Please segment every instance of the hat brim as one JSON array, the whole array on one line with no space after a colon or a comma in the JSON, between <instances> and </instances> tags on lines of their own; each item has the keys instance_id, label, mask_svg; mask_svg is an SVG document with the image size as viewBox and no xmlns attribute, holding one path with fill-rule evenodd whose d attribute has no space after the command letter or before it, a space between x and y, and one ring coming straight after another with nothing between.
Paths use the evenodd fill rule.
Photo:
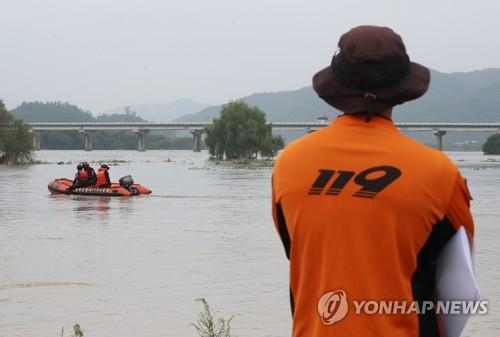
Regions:
<instances>
[{"instance_id":1,"label":"hat brim","mask_svg":"<svg viewBox=\"0 0 500 337\"><path fill-rule=\"evenodd\" d=\"M410 62L408 74L397 84L387 88L368 90L362 90L351 88L342 84L339 80L337 75L330 65L314 75L313 80L313 87L317 94L329 104L339 110L346 113L369 112L378 112L389 107L413 100L420 97L425 94L429 87L430 79L430 72L428 68L417 63ZM376 100L369 100L365 99L365 93L370 93L376 96Z\"/></svg>"}]
</instances>

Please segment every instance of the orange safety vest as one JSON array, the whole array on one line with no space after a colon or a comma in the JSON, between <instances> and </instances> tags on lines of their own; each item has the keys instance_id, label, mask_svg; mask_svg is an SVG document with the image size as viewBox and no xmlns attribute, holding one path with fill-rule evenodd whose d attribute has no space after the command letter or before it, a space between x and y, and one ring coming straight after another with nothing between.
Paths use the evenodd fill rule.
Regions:
<instances>
[{"instance_id":1,"label":"orange safety vest","mask_svg":"<svg viewBox=\"0 0 500 337\"><path fill-rule=\"evenodd\" d=\"M103 168L99 168L97 174L96 173L97 181L97 185L100 186L108 186L110 183L107 178L106 175L107 169Z\"/></svg>"},{"instance_id":2,"label":"orange safety vest","mask_svg":"<svg viewBox=\"0 0 500 337\"><path fill-rule=\"evenodd\" d=\"M88 172L83 169L78 172L78 180L81 181L87 181L89 177Z\"/></svg>"},{"instance_id":3,"label":"orange safety vest","mask_svg":"<svg viewBox=\"0 0 500 337\"><path fill-rule=\"evenodd\" d=\"M429 148L399 132L391 120L376 116L366 123L363 116L345 115L336 118L329 126L300 138L287 145L276 161L273 171L273 218L290 262L290 289L293 317L293 337L334 337L386 336L399 337L440 336L436 315L431 309L423 316L410 311L404 314L386 312L373 313L375 303L358 312L353 301L376 301L381 308L383 301L397 301L398 305L434 300L435 260L441 249L462 225L472 241L474 226L469 209L469 194L464 179L445 153Z\"/></svg>"}]
</instances>

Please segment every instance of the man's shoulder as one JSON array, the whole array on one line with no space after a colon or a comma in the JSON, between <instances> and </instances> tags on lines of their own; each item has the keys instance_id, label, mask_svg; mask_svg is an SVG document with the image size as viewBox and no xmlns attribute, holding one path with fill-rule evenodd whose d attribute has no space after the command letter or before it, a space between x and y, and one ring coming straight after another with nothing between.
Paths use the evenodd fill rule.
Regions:
<instances>
[{"instance_id":1,"label":"man's shoulder","mask_svg":"<svg viewBox=\"0 0 500 337\"><path fill-rule=\"evenodd\" d=\"M402 134L399 140L398 148L407 153L416 160L421 160L426 162L430 165L434 164L447 167L453 170L457 167L455 165L445 152L431 147L420 142L406 135Z\"/></svg>"},{"instance_id":2,"label":"man's shoulder","mask_svg":"<svg viewBox=\"0 0 500 337\"><path fill-rule=\"evenodd\" d=\"M327 128L323 128L306 134L288 143L282 153L288 156L292 155L296 153L300 153L303 151L308 151L312 148L324 144L325 140L324 138L328 132L332 132Z\"/></svg>"},{"instance_id":3,"label":"man's shoulder","mask_svg":"<svg viewBox=\"0 0 500 337\"><path fill-rule=\"evenodd\" d=\"M277 163L285 162L289 162L295 158L302 158L305 154L310 152L314 148L321 144L321 139L325 129L320 129L322 130L315 131L302 136L286 144L285 148L281 151L276 160Z\"/></svg>"},{"instance_id":4,"label":"man's shoulder","mask_svg":"<svg viewBox=\"0 0 500 337\"><path fill-rule=\"evenodd\" d=\"M391 147L386 151L380 152L376 145L369 144L365 147L354 146L350 148L347 146L342 146L342 150L329 149L333 152L338 151L345 153L350 152L354 156L357 151L361 152L365 155L371 152L378 158L385 156L390 159L407 162L409 166L412 163L425 163L425 167L431 170L439 169L440 173L451 173L457 171L456 166L444 152L430 147L402 133L396 133L389 140L379 145ZM328 142L331 135L326 128L305 135L289 143L279 155L276 161L278 165L294 165L298 161L307 160L313 153L320 152L326 149L324 145Z\"/></svg>"}]
</instances>

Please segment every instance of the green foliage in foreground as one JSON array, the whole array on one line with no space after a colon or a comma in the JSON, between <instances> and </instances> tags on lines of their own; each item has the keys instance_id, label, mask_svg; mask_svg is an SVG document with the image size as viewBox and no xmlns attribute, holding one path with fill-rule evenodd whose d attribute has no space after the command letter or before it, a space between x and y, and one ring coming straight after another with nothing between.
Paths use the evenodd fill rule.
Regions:
<instances>
[{"instance_id":1,"label":"green foliage in foreground","mask_svg":"<svg viewBox=\"0 0 500 337\"><path fill-rule=\"evenodd\" d=\"M230 324L232 320L232 317L226 320L223 317L216 319L217 312L212 312L206 300L202 298L203 299L196 300L203 304L203 309L200 313L196 322L191 324L196 330L200 337L230 337L231 333Z\"/></svg>"},{"instance_id":2,"label":"green foliage in foreground","mask_svg":"<svg viewBox=\"0 0 500 337\"><path fill-rule=\"evenodd\" d=\"M75 324L73 327L73 333L72 337L84 337L83 329L81 328L79 324Z\"/></svg>"},{"instance_id":3,"label":"green foliage in foreground","mask_svg":"<svg viewBox=\"0 0 500 337\"><path fill-rule=\"evenodd\" d=\"M205 142L208 147L210 154L218 159L225 159L229 160L243 158L255 159L259 156L266 157L272 157L276 155L279 149L283 148L284 144L283 138L279 136L272 136L272 127L266 124L266 114L258 108L249 105L243 101L234 101L223 106L220 113L220 117L213 120L213 124L205 128L206 136Z\"/></svg>"},{"instance_id":4,"label":"green foliage in foreground","mask_svg":"<svg viewBox=\"0 0 500 337\"><path fill-rule=\"evenodd\" d=\"M482 149L485 155L496 155L500 154L500 134L494 134L489 137L483 145Z\"/></svg>"},{"instance_id":5,"label":"green foliage in foreground","mask_svg":"<svg viewBox=\"0 0 500 337\"><path fill-rule=\"evenodd\" d=\"M13 117L6 109L4 103L0 99L0 164L17 164L27 162L31 159L32 148L32 144L28 126L22 121Z\"/></svg>"}]
</instances>

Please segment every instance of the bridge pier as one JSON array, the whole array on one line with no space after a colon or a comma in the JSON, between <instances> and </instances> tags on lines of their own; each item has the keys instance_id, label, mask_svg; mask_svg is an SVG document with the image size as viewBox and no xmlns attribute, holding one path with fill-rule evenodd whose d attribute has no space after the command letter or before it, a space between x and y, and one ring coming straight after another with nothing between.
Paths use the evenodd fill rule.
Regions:
<instances>
[{"instance_id":1,"label":"bridge pier","mask_svg":"<svg viewBox=\"0 0 500 337\"><path fill-rule=\"evenodd\" d=\"M34 150L36 151L40 151L41 148L40 143L40 135L39 133L34 131L30 131L32 138L32 145Z\"/></svg>"},{"instance_id":2,"label":"bridge pier","mask_svg":"<svg viewBox=\"0 0 500 337\"><path fill-rule=\"evenodd\" d=\"M86 130L79 130L79 131L84 137L84 151L91 151L93 150L92 133L94 131Z\"/></svg>"},{"instance_id":3,"label":"bridge pier","mask_svg":"<svg viewBox=\"0 0 500 337\"><path fill-rule=\"evenodd\" d=\"M438 149L441 151L443 151L443 136L446 135L447 132L443 130L434 130L432 133L437 137L437 141Z\"/></svg>"},{"instance_id":4,"label":"bridge pier","mask_svg":"<svg viewBox=\"0 0 500 337\"><path fill-rule=\"evenodd\" d=\"M193 134L193 151L196 152L201 152L201 138L203 131L201 130L194 130L190 132Z\"/></svg>"},{"instance_id":5,"label":"bridge pier","mask_svg":"<svg viewBox=\"0 0 500 337\"><path fill-rule=\"evenodd\" d=\"M145 136L148 131L149 130L137 129L132 131L137 135L138 139L138 144L137 149L139 152L143 152L146 151L146 143Z\"/></svg>"}]
</instances>

